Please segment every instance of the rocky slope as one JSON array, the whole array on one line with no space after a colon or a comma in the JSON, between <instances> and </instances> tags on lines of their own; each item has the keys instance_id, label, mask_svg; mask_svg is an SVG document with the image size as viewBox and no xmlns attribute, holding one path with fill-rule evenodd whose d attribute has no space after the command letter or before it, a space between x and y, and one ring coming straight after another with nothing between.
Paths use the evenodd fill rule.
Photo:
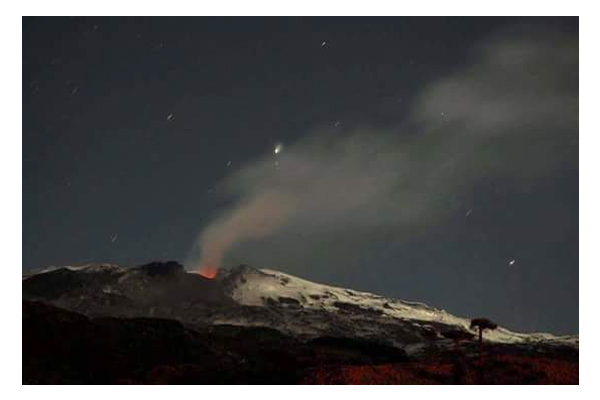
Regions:
<instances>
[{"instance_id":1,"label":"rocky slope","mask_svg":"<svg viewBox=\"0 0 600 400\"><path fill-rule=\"evenodd\" d=\"M411 353L419 352L431 346L448 346L452 343L441 334L448 330L468 330L470 321L421 303L392 299L368 293L310 282L278 271L242 266L220 270L215 279L208 279L198 274L186 272L182 266L175 262L145 264L134 268L111 265L92 265L73 267L53 268L28 274L23 280L23 298L37 300L90 316L159 317L177 319L191 326L227 325L269 327L301 339L307 339L324 336L360 338L372 340L392 345ZM559 337L548 334L520 334L501 328L486 333L486 339L491 342L535 346L578 346L578 336Z\"/></svg>"},{"instance_id":2,"label":"rocky slope","mask_svg":"<svg viewBox=\"0 0 600 400\"><path fill-rule=\"evenodd\" d=\"M466 383L529 384L533 383L556 384L578 384L578 352L574 349L553 347L542 355L516 345L486 344L484 366L465 349L451 350L439 348L422 356L409 356L398 348L367 340L335 337L320 337L308 340L301 340L269 328L220 325L191 328L175 320L155 318L128 318L100 317L92 318L43 303L23 300L23 384L30 384L251 384L256 383L271 384L431 384Z\"/></svg>"},{"instance_id":3,"label":"rocky slope","mask_svg":"<svg viewBox=\"0 0 600 400\"><path fill-rule=\"evenodd\" d=\"M469 332L469 320L423 304L387 298L372 294L310 282L278 271L242 266L221 270L213 280L187 271L175 261L130 267L99 265L53 268L31 272L23 277L23 383L578 383L578 336L558 337L547 334L520 334L501 328L486 334L485 365L479 366L476 342L467 340L457 347L448 332Z\"/></svg>"}]
</instances>

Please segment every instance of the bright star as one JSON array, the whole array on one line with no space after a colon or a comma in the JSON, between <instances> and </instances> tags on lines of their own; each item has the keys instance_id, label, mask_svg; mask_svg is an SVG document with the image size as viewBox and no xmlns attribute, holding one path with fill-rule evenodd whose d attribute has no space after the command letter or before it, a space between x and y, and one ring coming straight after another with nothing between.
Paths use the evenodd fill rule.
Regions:
<instances>
[{"instance_id":1,"label":"bright star","mask_svg":"<svg viewBox=\"0 0 600 400\"><path fill-rule=\"evenodd\" d=\"M277 144L274 149L274 153L276 154L280 153L283 149L283 145L281 144Z\"/></svg>"},{"instance_id":2,"label":"bright star","mask_svg":"<svg viewBox=\"0 0 600 400\"><path fill-rule=\"evenodd\" d=\"M511 266L515 264L515 260L514 259L509 261L509 265Z\"/></svg>"}]
</instances>

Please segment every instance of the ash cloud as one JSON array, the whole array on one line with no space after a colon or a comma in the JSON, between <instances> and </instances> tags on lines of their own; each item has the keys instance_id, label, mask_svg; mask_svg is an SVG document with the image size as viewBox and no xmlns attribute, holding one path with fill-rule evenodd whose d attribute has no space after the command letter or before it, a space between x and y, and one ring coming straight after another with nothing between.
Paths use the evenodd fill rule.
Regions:
<instances>
[{"instance_id":1,"label":"ash cloud","mask_svg":"<svg viewBox=\"0 0 600 400\"><path fill-rule=\"evenodd\" d=\"M413 100L409 116L394 128L380 129L365 126L346 131L317 129L295 143L286 143L285 149L278 154L270 153L236 171L220 184L220 193L234 200L233 206L226 210L203 230L187 265L194 269L204 266L220 267L227 252L244 242L269 238L281 232L327 232L333 235L357 234L381 227L405 230L434 223L439 216L448 211L448 197L469 190L480 178L499 175L525 184L564 166L577 164L578 122L578 42L576 37L543 31L523 32L513 30L498 33L484 40L472 49L471 57L463 67L424 86Z\"/></svg>"}]
</instances>

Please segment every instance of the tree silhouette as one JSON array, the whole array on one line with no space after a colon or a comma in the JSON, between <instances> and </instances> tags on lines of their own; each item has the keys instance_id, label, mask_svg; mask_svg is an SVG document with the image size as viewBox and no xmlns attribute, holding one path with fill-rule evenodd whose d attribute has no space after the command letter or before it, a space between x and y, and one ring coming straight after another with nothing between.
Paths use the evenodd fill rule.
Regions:
<instances>
[{"instance_id":1,"label":"tree silhouette","mask_svg":"<svg viewBox=\"0 0 600 400\"><path fill-rule=\"evenodd\" d=\"M486 318L476 318L471 320L470 329L478 328L479 332L479 362L480 366L483 366L483 345L482 334L485 329L494 330L497 328L497 324Z\"/></svg>"}]
</instances>

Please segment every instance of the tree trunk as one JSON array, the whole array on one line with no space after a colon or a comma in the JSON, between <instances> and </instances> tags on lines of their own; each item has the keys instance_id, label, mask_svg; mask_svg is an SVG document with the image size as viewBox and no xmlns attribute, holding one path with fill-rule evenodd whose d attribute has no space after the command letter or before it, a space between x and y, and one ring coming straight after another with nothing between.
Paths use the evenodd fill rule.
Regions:
<instances>
[{"instance_id":1,"label":"tree trunk","mask_svg":"<svg viewBox=\"0 0 600 400\"><path fill-rule=\"evenodd\" d=\"M479 329L479 364L482 369L483 365L483 359L482 342L482 330L483 330L480 326Z\"/></svg>"}]
</instances>

